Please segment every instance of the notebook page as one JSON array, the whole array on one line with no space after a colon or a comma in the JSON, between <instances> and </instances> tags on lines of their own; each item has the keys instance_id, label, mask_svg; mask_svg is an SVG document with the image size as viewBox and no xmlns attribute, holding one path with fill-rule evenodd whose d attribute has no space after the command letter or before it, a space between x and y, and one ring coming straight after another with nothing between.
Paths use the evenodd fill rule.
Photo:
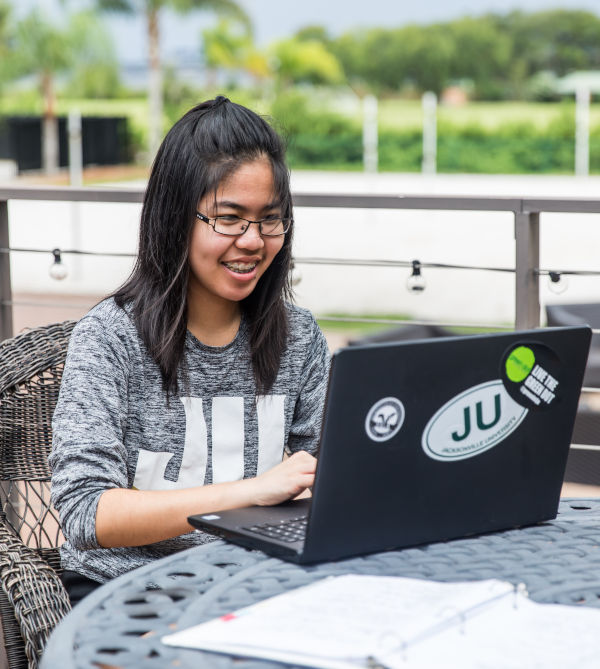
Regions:
<instances>
[{"instance_id":1,"label":"notebook page","mask_svg":"<svg viewBox=\"0 0 600 669\"><path fill-rule=\"evenodd\" d=\"M460 618L461 613L488 601L511 594L514 590L511 584L493 580L471 582L449 583L394 577L347 575L324 580L269 599L228 616L164 637L163 642L172 645L208 649L275 659L272 654L288 653L294 662L311 666L326 666L323 660L364 662L365 657L386 653L453 619Z\"/></svg>"},{"instance_id":2,"label":"notebook page","mask_svg":"<svg viewBox=\"0 0 600 669\"><path fill-rule=\"evenodd\" d=\"M384 664L392 669L428 669L439 666L449 669L553 669L572 667L579 669L597 669L600 665L600 610L588 607L567 606L551 604L540 604L519 597L516 608L511 597L503 600L497 606L488 609L479 616L466 621L463 626L445 629L428 642L418 643L402 652L396 652L382 657Z\"/></svg>"}]
</instances>

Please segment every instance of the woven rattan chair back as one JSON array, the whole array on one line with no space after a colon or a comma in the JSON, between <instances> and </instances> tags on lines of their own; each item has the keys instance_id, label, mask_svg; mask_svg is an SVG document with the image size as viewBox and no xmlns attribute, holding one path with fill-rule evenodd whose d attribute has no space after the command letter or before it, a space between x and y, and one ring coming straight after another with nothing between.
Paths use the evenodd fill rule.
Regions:
<instances>
[{"instance_id":1,"label":"woven rattan chair back","mask_svg":"<svg viewBox=\"0 0 600 669\"><path fill-rule=\"evenodd\" d=\"M62 540L57 514L51 506L49 490L50 472L48 461L52 441L51 422L58 396L67 346L74 322L68 322L35 328L0 343L0 578L2 586L0 593L0 609L6 652L10 669L36 666L49 633L69 608L68 598L57 576L60 571L58 548Z\"/></svg>"}]
</instances>

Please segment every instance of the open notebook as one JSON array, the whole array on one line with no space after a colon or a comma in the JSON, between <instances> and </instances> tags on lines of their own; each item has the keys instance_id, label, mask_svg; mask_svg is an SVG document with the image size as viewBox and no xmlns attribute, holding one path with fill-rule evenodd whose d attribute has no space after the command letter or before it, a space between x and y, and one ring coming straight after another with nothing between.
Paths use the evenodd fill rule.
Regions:
<instances>
[{"instance_id":1,"label":"open notebook","mask_svg":"<svg viewBox=\"0 0 600 669\"><path fill-rule=\"evenodd\" d=\"M523 589L498 580L449 583L395 577L346 575L318 581L216 619L164 637L162 641L169 645L213 651L230 655L261 658L323 669L348 669L360 667L399 669L443 667L447 669L564 669L571 666L580 669L597 669L600 656L600 610L550 604L538 604L528 599Z\"/></svg>"}]
</instances>

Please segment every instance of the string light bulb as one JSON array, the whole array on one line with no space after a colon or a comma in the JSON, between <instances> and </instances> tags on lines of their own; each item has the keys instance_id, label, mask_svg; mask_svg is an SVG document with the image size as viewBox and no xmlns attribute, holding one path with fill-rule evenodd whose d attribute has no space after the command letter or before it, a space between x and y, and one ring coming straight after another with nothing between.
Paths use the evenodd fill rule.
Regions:
<instances>
[{"instance_id":1,"label":"string light bulb","mask_svg":"<svg viewBox=\"0 0 600 669\"><path fill-rule=\"evenodd\" d=\"M406 284L408 291L414 294L421 294L425 290L426 282L421 273L421 263L417 260L412 260L412 273L408 278Z\"/></svg>"},{"instance_id":2,"label":"string light bulb","mask_svg":"<svg viewBox=\"0 0 600 669\"><path fill-rule=\"evenodd\" d=\"M549 283L548 283L550 291L556 294L560 294L566 291L568 287L568 281L567 277L559 272L555 271L550 271L548 275L549 277Z\"/></svg>"},{"instance_id":3,"label":"string light bulb","mask_svg":"<svg viewBox=\"0 0 600 669\"><path fill-rule=\"evenodd\" d=\"M68 274L68 269L66 265L62 262L60 249L57 248L52 250L54 260L49 269L49 273L52 278L56 280L61 280L65 279Z\"/></svg>"}]
</instances>

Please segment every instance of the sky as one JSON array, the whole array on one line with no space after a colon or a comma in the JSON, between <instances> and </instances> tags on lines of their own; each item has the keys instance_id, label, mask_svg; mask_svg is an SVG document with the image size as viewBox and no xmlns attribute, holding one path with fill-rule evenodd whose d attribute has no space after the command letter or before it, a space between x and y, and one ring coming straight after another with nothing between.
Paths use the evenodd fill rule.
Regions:
<instances>
[{"instance_id":1,"label":"sky","mask_svg":"<svg viewBox=\"0 0 600 669\"><path fill-rule=\"evenodd\" d=\"M600 0L306 0L238 0L252 19L256 44L263 47L275 40L287 37L306 25L324 25L333 36L360 27L396 27L409 23L425 23L448 20L466 15L477 16L490 11L504 13L514 9L529 12L558 8L569 9L585 9L600 14ZM208 13L197 12L183 16L168 12L161 19L161 51L165 60L189 58L198 53L200 31L215 21ZM124 63L142 63L146 57L145 25L142 20L115 16L107 21L120 61ZM38 5L56 13L60 4L59 0L11 0L21 15L29 6ZM69 0L72 7L85 4L83 0Z\"/></svg>"}]
</instances>

